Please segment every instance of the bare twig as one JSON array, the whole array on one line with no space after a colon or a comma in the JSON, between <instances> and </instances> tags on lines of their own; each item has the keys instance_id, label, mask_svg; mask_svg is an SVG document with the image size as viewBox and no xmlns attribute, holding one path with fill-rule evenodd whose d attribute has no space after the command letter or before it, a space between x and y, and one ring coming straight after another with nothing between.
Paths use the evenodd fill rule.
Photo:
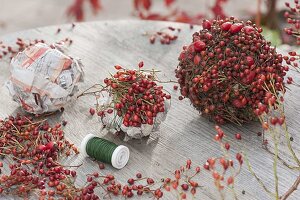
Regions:
<instances>
[{"instance_id":1,"label":"bare twig","mask_svg":"<svg viewBox=\"0 0 300 200\"><path fill-rule=\"evenodd\" d=\"M266 186L257 175L252 168L252 166L251 166L249 161L246 155L245 157L244 155L246 163L250 172L255 178L264 190L269 194L274 197L275 197L275 194L269 190Z\"/></svg>"},{"instance_id":2,"label":"bare twig","mask_svg":"<svg viewBox=\"0 0 300 200\"><path fill-rule=\"evenodd\" d=\"M279 198L282 200L286 200L296 189L297 191L298 186L300 183L300 175L299 175L293 184L290 188L284 195Z\"/></svg>"},{"instance_id":3,"label":"bare twig","mask_svg":"<svg viewBox=\"0 0 300 200\"><path fill-rule=\"evenodd\" d=\"M293 166L289 164L282 158L278 155L278 160L282 162L282 164L290 169L295 170L300 170L300 167L298 166ZM274 156L275 155L268 147L264 145L263 147L266 151Z\"/></svg>"},{"instance_id":4,"label":"bare twig","mask_svg":"<svg viewBox=\"0 0 300 200\"><path fill-rule=\"evenodd\" d=\"M262 4L261 0L257 0L257 12L255 21L258 27L262 26L261 25L261 2Z\"/></svg>"}]
</instances>

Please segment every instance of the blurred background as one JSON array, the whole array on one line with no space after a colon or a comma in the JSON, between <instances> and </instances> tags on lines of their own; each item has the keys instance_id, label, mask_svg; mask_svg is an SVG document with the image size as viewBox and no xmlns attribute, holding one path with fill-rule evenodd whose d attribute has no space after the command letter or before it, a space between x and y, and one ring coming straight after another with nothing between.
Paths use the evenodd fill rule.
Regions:
<instances>
[{"instance_id":1,"label":"blurred background","mask_svg":"<svg viewBox=\"0 0 300 200\"><path fill-rule=\"evenodd\" d=\"M250 19L272 30L264 32L270 35L275 42L275 44L280 43L282 39L287 43L292 41L285 41L283 31L281 31L285 25L285 18L282 16L286 8L285 3L287 1L293 2L293 0L53 0L49 1L41 0L0 0L0 35L4 35L13 32L43 26L68 23L76 21L114 20L123 19L144 19L174 21L183 22L193 24L201 24L203 18L207 18L211 19L216 17L235 16L246 20Z\"/></svg>"}]
</instances>

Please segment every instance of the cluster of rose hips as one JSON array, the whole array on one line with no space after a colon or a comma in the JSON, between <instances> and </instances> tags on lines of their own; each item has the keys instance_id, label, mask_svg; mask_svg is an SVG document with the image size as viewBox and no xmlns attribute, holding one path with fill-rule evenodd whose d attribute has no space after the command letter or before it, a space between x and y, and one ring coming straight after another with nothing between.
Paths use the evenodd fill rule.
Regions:
<instances>
[{"instance_id":1,"label":"cluster of rose hips","mask_svg":"<svg viewBox=\"0 0 300 200\"><path fill-rule=\"evenodd\" d=\"M292 67L297 71L299 72L299 67L298 62L299 64L300 55L295 52L296 51L292 51L288 53L288 55L283 56L284 61L285 59L286 64L287 64ZM288 77L287 83L290 84L293 82L292 78L290 77Z\"/></svg>"},{"instance_id":2,"label":"cluster of rose hips","mask_svg":"<svg viewBox=\"0 0 300 200\"><path fill-rule=\"evenodd\" d=\"M201 24L201 19L209 17L207 16L213 14L213 18L219 18L224 19L226 16L224 10L224 5L229 0L216 0L212 1L211 5L206 12L200 12L193 14L179 6L181 4L175 4L176 0L163 0L165 7L165 12L156 12L152 11L154 6L151 6L158 1L148 0L133 0L134 2L135 13L134 14L138 17L143 20L169 21L184 23L191 24ZM208 14L209 11L212 14Z\"/></svg>"},{"instance_id":3,"label":"cluster of rose hips","mask_svg":"<svg viewBox=\"0 0 300 200\"><path fill-rule=\"evenodd\" d=\"M22 51L29 46L31 46L40 42L41 43L45 43L45 41L43 40L39 40L37 39L30 41L27 42L20 38L17 38L15 43L16 45L15 47L4 44L2 41L0 42L1 46L1 51L0 49L1 54L0 55L0 59L1 59L7 56L8 57L11 59L19 52Z\"/></svg>"},{"instance_id":4,"label":"cluster of rose hips","mask_svg":"<svg viewBox=\"0 0 300 200\"><path fill-rule=\"evenodd\" d=\"M292 7L288 2L284 5L290 10L285 12L284 16L286 19L287 23L291 25L292 26L283 30L289 35L291 35L295 37L297 41L297 45L300 45L300 19L299 21L300 15L300 5L298 0L294 0L294 4ZM296 51L292 51L288 53L290 54L283 57L286 63L287 64L293 68L298 72L300 72L299 69L299 64L300 55L295 52ZM292 77L288 77L287 82L289 84L300 85L294 82Z\"/></svg>"},{"instance_id":5,"label":"cluster of rose hips","mask_svg":"<svg viewBox=\"0 0 300 200\"><path fill-rule=\"evenodd\" d=\"M203 167L207 170L210 171L212 176L214 180L215 185L217 189L220 193L224 190L225 186L225 185L234 187L234 183L235 177L239 175L243 162L243 157L241 153L237 153L236 155L236 159L238 163L237 169L234 165L234 161L229 158L228 152L230 149L230 145L227 141L225 143L223 139L225 135L223 131L219 126L215 126L215 127L217 134L216 134L214 139L219 143L224 150L225 151L224 156L223 156L216 158L209 158ZM237 140L241 140L241 135L242 134L238 133L234 136ZM230 173L229 175L225 173ZM221 171L217 171L220 170L221 168ZM224 177L227 176L227 178Z\"/></svg>"},{"instance_id":6,"label":"cluster of rose hips","mask_svg":"<svg viewBox=\"0 0 300 200\"><path fill-rule=\"evenodd\" d=\"M2 174L0 177L0 194L17 195L26 198L34 191L38 191L41 196L48 196L50 200L55 196L66 197L77 193L75 186L68 183L68 179L76 177L76 171L70 170L59 163L59 158L64 155L68 156L72 153L77 154L79 153L76 147L67 140L65 139L60 122L54 126L50 126L46 121L35 121L29 116L21 116L19 115L15 117L11 116L9 118L0 121L0 154L9 164L10 174ZM3 165L1 162L1 168Z\"/></svg>"},{"instance_id":7,"label":"cluster of rose hips","mask_svg":"<svg viewBox=\"0 0 300 200\"><path fill-rule=\"evenodd\" d=\"M285 3L286 7L290 10L285 12L284 16L286 19L287 23L291 25L291 27L287 28L284 29L284 30L288 35L292 35L296 37L297 41L297 45L300 45L300 19L299 21L300 13L300 5L298 0L294 0L294 4L292 7L290 3L287 2Z\"/></svg>"},{"instance_id":8,"label":"cluster of rose hips","mask_svg":"<svg viewBox=\"0 0 300 200\"><path fill-rule=\"evenodd\" d=\"M10 61L17 53L22 51L28 47L32 46L38 43L45 43L45 42L42 38L41 40L39 39L29 40L27 41L21 38L17 38L14 46L7 45L0 41L0 60L6 57L8 57ZM66 38L62 40L57 43L64 43L68 45L71 45L73 41L69 38Z\"/></svg>"},{"instance_id":9,"label":"cluster of rose hips","mask_svg":"<svg viewBox=\"0 0 300 200\"><path fill-rule=\"evenodd\" d=\"M168 27L156 32L157 33L151 34L149 36L149 40L151 44L154 44L157 39L159 39L160 43L163 44L171 44L171 42L177 40L178 36L176 35L182 30L179 28L175 28L170 26ZM177 34L174 34L175 31L177 31Z\"/></svg>"},{"instance_id":10,"label":"cluster of rose hips","mask_svg":"<svg viewBox=\"0 0 300 200\"><path fill-rule=\"evenodd\" d=\"M175 170L173 178L163 178L156 182L153 178L147 177L143 177L141 173L137 173L134 178L129 178L126 184L117 183L117 181L114 176L110 174L106 175L99 175L99 173L95 172L91 174L87 175L87 179L88 187L93 187L93 190L96 186L100 186L105 192L103 198L107 197L112 198L112 196L123 196L126 198L130 198L135 196L147 195L151 196L155 199L159 199L163 197L165 192L169 192L172 190L178 193L181 199L186 199L189 193L194 196L199 185L193 178L200 172L200 167L195 168L191 175L188 175L188 172L192 170L191 165L191 160L187 160L186 166L182 166L179 170Z\"/></svg>"},{"instance_id":11,"label":"cluster of rose hips","mask_svg":"<svg viewBox=\"0 0 300 200\"><path fill-rule=\"evenodd\" d=\"M95 15L102 7L101 2L100 0L74 0L72 4L67 8L66 13L68 16L75 17L76 19L76 21L84 21L84 18L85 14L84 9L85 5L83 4L87 3L90 4L92 10Z\"/></svg>"},{"instance_id":12,"label":"cluster of rose hips","mask_svg":"<svg viewBox=\"0 0 300 200\"><path fill-rule=\"evenodd\" d=\"M283 80L289 67L282 64L283 58L282 54L277 54L276 49L261 35L262 29L257 27L251 21L243 22L232 17L224 20L203 20L203 29L193 34L193 40L190 45L184 46L179 58L179 65L175 71L180 85L180 89L182 96L190 99L195 108L199 110L202 115L221 124L228 121L240 124L244 122L255 120L261 112L253 112L257 109L268 112L264 109L269 105L269 100L280 91L285 92ZM275 95L267 96L267 88L275 88L272 92Z\"/></svg>"},{"instance_id":13,"label":"cluster of rose hips","mask_svg":"<svg viewBox=\"0 0 300 200\"><path fill-rule=\"evenodd\" d=\"M133 70L125 69L119 65L115 66L117 73L113 75L109 78L104 79L105 86L98 92L107 92L112 98L112 102L107 106L100 105L96 109L90 108L90 114L95 114L97 109L98 116L103 117L106 112L110 114L114 112L118 116L122 118L122 124L127 127L139 127L143 124L153 125L157 114L161 112L165 112L165 101L171 98L170 95L165 93L162 86L158 86L156 82L155 71L149 71L149 73L144 73L146 72L140 69L145 65L141 61L138 65L140 70Z\"/></svg>"},{"instance_id":14,"label":"cluster of rose hips","mask_svg":"<svg viewBox=\"0 0 300 200\"><path fill-rule=\"evenodd\" d=\"M299 66L300 54L299 54L294 51L292 51L288 53L288 55L283 56L283 58L286 63L287 64L293 69L297 72L300 73ZM300 86L299 83L298 83L294 81L292 76L288 76L286 80L286 83L289 84L294 84L292 85Z\"/></svg>"}]
</instances>

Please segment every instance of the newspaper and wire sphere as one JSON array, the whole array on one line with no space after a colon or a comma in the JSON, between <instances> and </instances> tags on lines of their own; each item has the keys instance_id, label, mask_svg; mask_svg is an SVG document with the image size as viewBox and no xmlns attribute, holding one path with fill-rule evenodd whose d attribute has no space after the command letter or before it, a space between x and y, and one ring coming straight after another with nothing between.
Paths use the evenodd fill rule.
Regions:
<instances>
[{"instance_id":1,"label":"newspaper and wire sphere","mask_svg":"<svg viewBox=\"0 0 300 200\"><path fill-rule=\"evenodd\" d=\"M78 90L78 83L83 81L83 76L84 74L82 68L83 66L80 60L69 57L64 54L61 49L61 46L52 45L50 46L43 43L39 43L27 48L23 51L18 53L11 61L10 68L11 75L9 81L7 81L6 85L14 101L16 101L27 112L35 114L40 114L59 110L68 104L75 96L75 94Z\"/></svg>"}]
</instances>

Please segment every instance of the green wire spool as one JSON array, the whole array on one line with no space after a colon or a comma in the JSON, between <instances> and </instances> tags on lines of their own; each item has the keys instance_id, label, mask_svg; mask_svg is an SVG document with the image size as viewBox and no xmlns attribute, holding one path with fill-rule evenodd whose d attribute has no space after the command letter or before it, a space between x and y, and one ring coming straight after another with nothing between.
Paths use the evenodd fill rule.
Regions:
<instances>
[{"instance_id":1,"label":"green wire spool","mask_svg":"<svg viewBox=\"0 0 300 200\"><path fill-rule=\"evenodd\" d=\"M81 152L86 156L92 157L93 158L99 161L110 164L115 168L120 169L124 167L127 163L128 162L130 153L128 147L121 145L117 145L112 142L109 141L102 138L96 137L96 136L92 134L88 134L83 140L81 143Z\"/></svg>"}]
</instances>

